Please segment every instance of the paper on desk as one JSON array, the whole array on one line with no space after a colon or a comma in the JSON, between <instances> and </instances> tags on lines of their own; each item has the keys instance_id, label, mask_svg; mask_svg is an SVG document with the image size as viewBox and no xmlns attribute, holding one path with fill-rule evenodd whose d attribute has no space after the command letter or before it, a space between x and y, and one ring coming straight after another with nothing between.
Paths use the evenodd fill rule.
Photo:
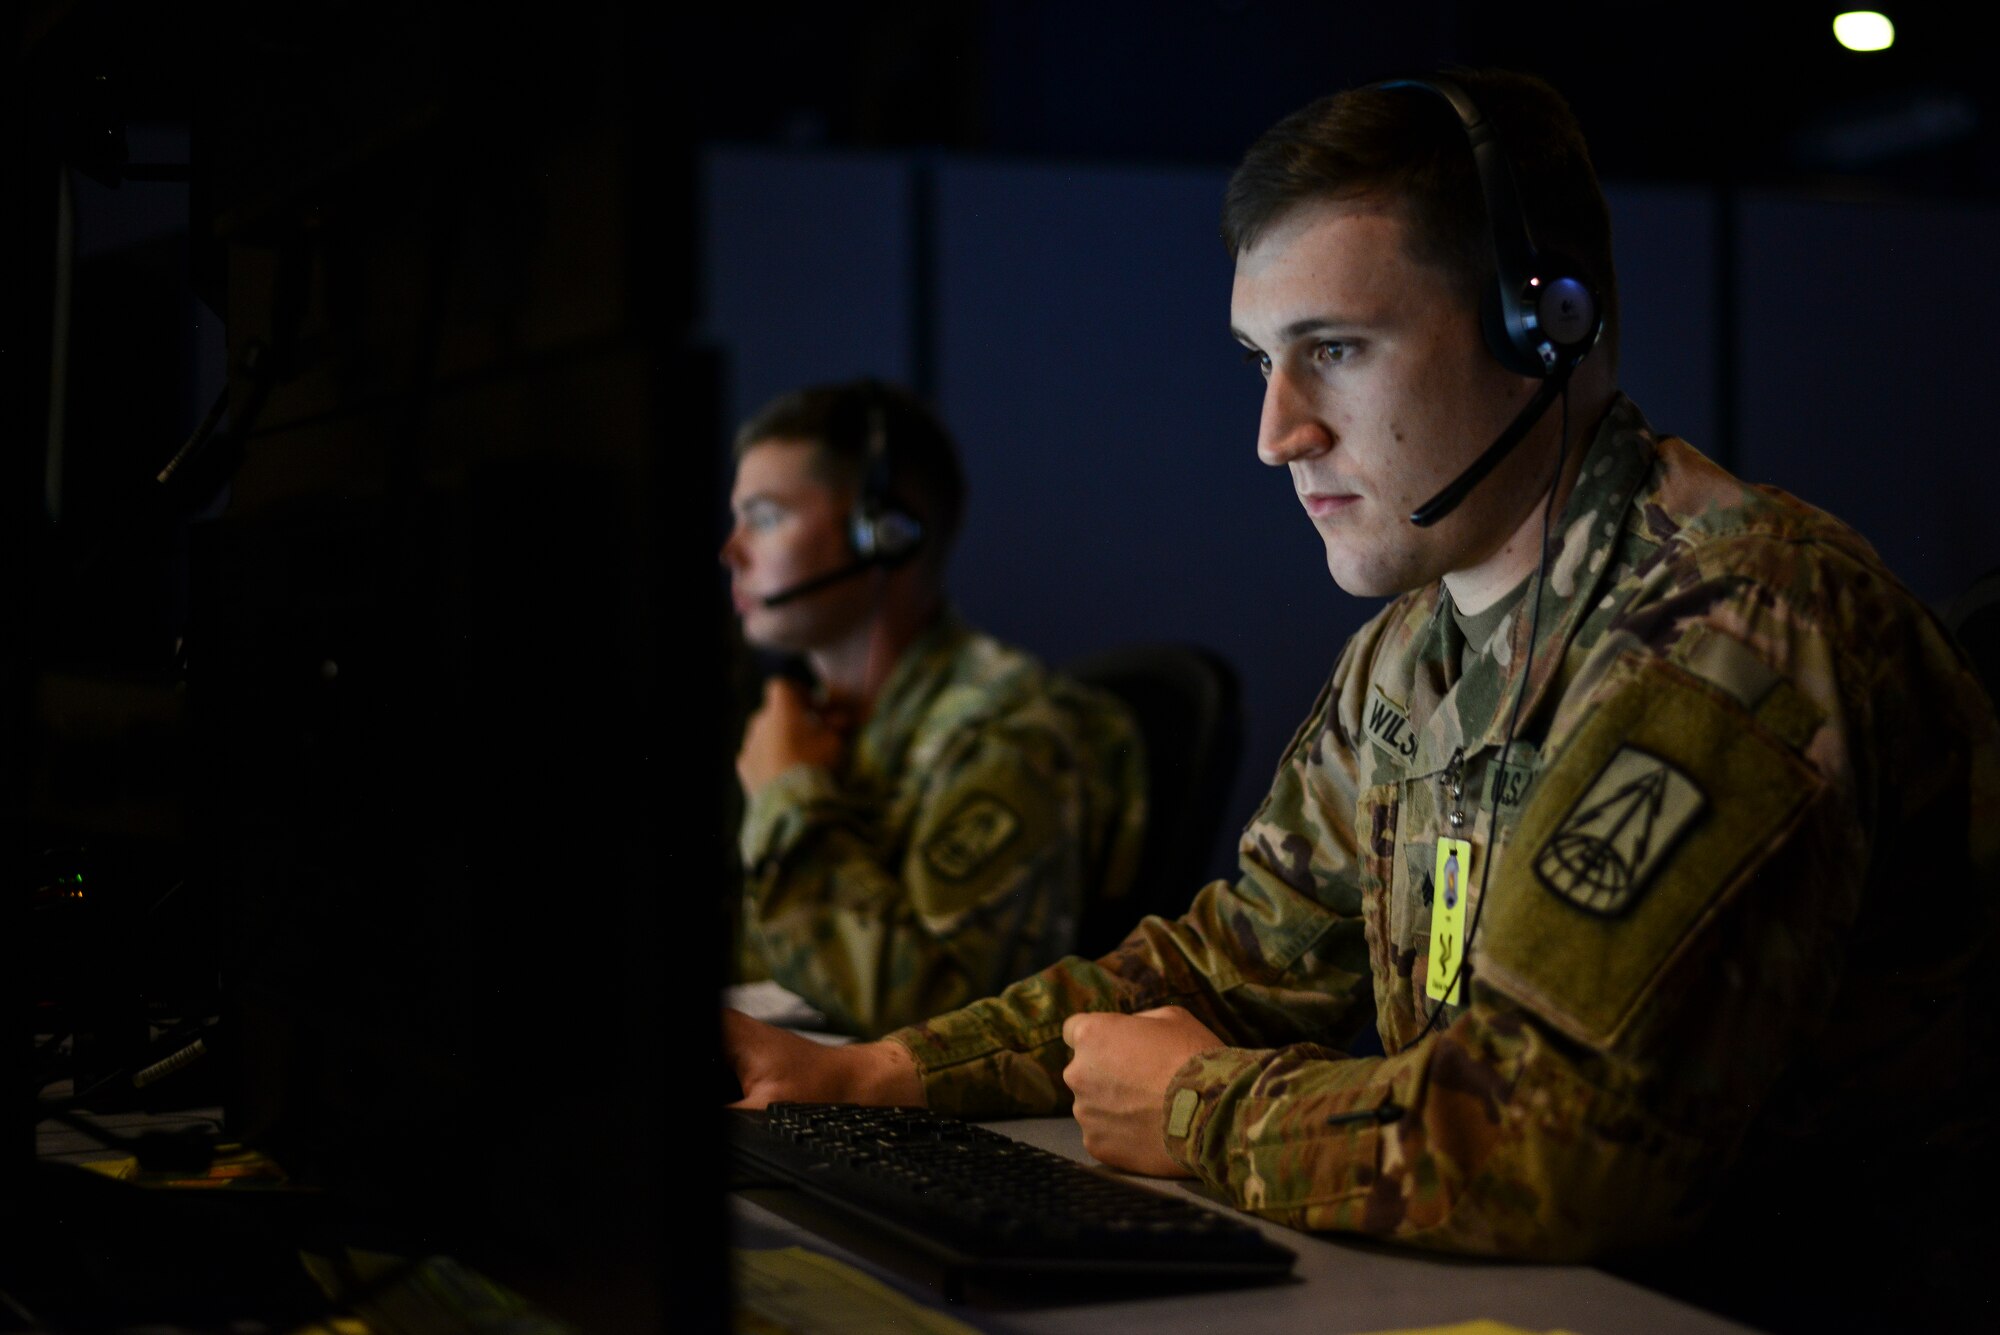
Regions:
<instances>
[{"instance_id":1,"label":"paper on desk","mask_svg":"<svg viewBox=\"0 0 2000 1335\"><path fill-rule=\"evenodd\" d=\"M1377 1332L1373 1335L1535 1335L1535 1332L1490 1319L1479 1319L1445 1326L1434 1326ZM1568 1331L1552 1330L1545 1335L1573 1335Z\"/></svg>"},{"instance_id":2,"label":"paper on desk","mask_svg":"<svg viewBox=\"0 0 2000 1335\"><path fill-rule=\"evenodd\" d=\"M825 1029L827 1022L825 1015L800 996L774 981L762 981L734 984L724 988L722 1004L769 1024L796 1029Z\"/></svg>"},{"instance_id":3,"label":"paper on desk","mask_svg":"<svg viewBox=\"0 0 2000 1335\"><path fill-rule=\"evenodd\" d=\"M236 1144L218 1146L209 1165L202 1169L142 1170L135 1156L124 1156L85 1162L80 1166L104 1176L150 1188L282 1188L288 1185L287 1177L277 1163L262 1153Z\"/></svg>"},{"instance_id":4,"label":"paper on desk","mask_svg":"<svg viewBox=\"0 0 2000 1335\"><path fill-rule=\"evenodd\" d=\"M972 1327L924 1307L848 1265L798 1246L778 1249L733 1249L736 1309L733 1330L739 1335L864 1335L976 1335Z\"/></svg>"},{"instance_id":5,"label":"paper on desk","mask_svg":"<svg viewBox=\"0 0 2000 1335\"><path fill-rule=\"evenodd\" d=\"M349 1308L371 1335L419 1335L424 1332L454 1332L458 1335L581 1335L573 1326L538 1309L511 1290L447 1256L435 1255L414 1260L348 1247L340 1257L300 1252L305 1269L331 1301Z\"/></svg>"}]
</instances>

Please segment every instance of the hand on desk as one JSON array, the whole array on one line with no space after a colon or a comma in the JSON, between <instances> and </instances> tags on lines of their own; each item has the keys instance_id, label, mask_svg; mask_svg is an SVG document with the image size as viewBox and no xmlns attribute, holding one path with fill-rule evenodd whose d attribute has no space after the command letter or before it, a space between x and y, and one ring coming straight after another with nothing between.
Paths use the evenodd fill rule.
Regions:
<instances>
[{"instance_id":1,"label":"hand on desk","mask_svg":"<svg viewBox=\"0 0 2000 1335\"><path fill-rule=\"evenodd\" d=\"M925 1097L913 1056L907 1048L889 1041L828 1046L750 1018L726 1007L722 1012L724 1049L745 1095L736 1107L761 1108L772 1102L833 1102L893 1106L924 1106Z\"/></svg>"},{"instance_id":2,"label":"hand on desk","mask_svg":"<svg viewBox=\"0 0 2000 1335\"><path fill-rule=\"evenodd\" d=\"M1213 1032L1182 1007L1172 1006L1133 1013L1078 1013L1066 1018L1062 1037L1073 1053L1063 1078L1074 1094L1074 1116L1082 1129L1084 1148L1096 1159L1115 1168L1160 1177L1191 1177L1166 1151L1163 1127L1165 1094L1173 1075L1192 1055L1225 1046Z\"/></svg>"},{"instance_id":3,"label":"hand on desk","mask_svg":"<svg viewBox=\"0 0 2000 1335\"><path fill-rule=\"evenodd\" d=\"M1194 1054L1225 1046L1213 1032L1181 1007L1165 1007L1133 1014L1084 1013L1067 1018L1062 1035L1074 1054L1064 1071L1086 1150L1104 1164L1164 1178L1190 1176L1166 1151L1163 1129L1165 1091L1175 1071ZM780 1101L922 1106L926 1100L911 1052L889 1040L829 1047L726 1008L722 1012L725 1051L745 1094L738 1107L759 1108Z\"/></svg>"},{"instance_id":4,"label":"hand on desk","mask_svg":"<svg viewBox=\"0 0 2000 1335\"><path fill-rule=\"evenodd\" d=\"M767 680L763 704L749 719L736 762L739 779L747 795L754 798L761 789L794 765L810 764L832 771L843 762L849 737L856 724L853 710L835 701L815 706L804 687L786 677L774 676Z\"/></svg>"}]
</instances>

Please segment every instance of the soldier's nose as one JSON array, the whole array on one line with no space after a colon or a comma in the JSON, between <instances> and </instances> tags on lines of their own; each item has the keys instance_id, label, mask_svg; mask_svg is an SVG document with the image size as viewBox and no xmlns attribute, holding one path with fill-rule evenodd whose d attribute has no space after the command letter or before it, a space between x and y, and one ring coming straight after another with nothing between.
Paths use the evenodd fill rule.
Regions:
<instances>
[{"instance_id":1,"label":"soldier's nose","mask_svg":"<svg viewBox=\"0 0 2000 1335\"><path fill-rule=\"evenodd\" d=\"M1281 466L1299 459L1314 457L1332 448L1333 434L1312 411L1310 401L1283 369L1274 369L1266 388L1260 419L1257 450L1259 459L1269 466Z\"/></svg>"}]
</instances>

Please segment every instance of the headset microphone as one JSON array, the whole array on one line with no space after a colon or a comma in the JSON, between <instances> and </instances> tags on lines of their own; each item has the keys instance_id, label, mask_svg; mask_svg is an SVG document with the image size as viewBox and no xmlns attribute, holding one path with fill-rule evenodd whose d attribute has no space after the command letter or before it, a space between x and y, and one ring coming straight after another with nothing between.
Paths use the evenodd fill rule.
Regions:
<instances>
[{"instance_id":1,"label":"headset microphone","mask_svg":"<svg viewBox=\"0 0 2000 1335\"><path fill-rule=\"evenodd\" d=\"M1531 430L1557 396L1566 389L1576 361L1572 358L1553 375L1542 382L1536 393L1489 447L1438 493L1409 514L1409 522L1418 527L1428 527L1452 512L1476 486Z\"/></svg>"},{"instance_id":2,"label":"headset microphone","mask_svg":"<svg viewBox=\"0 0 2000 1335\"><path fill-rule=\"evenodd\" d=\"M861 557L833 570L811 578L760 599L761 604L767 608L779 606L860 574L882 564L877 558Z\"/></svg>"},{"instance_id":3,"label":"headset microphone","mask_svg":"<svg viewBox=\"0 0 2000 1335\"><path fill-rule=\"evenodd\" d=\"M1408 517L1419 527L1435 524L1457 507L1480 481L1525 437L1568 383L1571 375L1602 333L1605 309L1596 289L1577 264L1535 247L1509 162L1495 132L1468 94L1451 80L1393 80L1376 86L1384 90L1408 89L1433 95L1450 105L1470 143L1489 225L1497 281L1481 300L1481 325L1490 352L1508 370L1543 381L1537 393L1501 434L1465 471Z\"/></svg>"}]
</instances>

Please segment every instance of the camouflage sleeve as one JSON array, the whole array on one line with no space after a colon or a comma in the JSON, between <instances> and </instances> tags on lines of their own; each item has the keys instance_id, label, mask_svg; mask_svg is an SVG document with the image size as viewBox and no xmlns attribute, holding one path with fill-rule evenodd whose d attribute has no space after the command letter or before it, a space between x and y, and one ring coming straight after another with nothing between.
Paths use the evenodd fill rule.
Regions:
<instances>
[{"instance_id":1,"label":"camouflage sleeve","mask_svg":"<svg viewBox=\"0 0 2000 1335\"><path fill-rule=\"evenodd\" d=\"M1068 958L990 999L892 1035L916 1055L931 1107L971 1116L1040 1115L1064 1110L1070 1096L1059 1075L1069 1056L1060 1036L1064 1018L1082 1011L1136 1011L1167 1004L1183 1005L1232 1042L1266 1044L1352 1033L1372 1016L1369 963L1359 904L1352 767L1338 716L1366 650L1352 641L1328 686L1286 752L1268 796L1239 841L1239 879L1205 886L1179 921L1149 916L1115 950L1097 962Z\"/></svg>"},{"instance_id":2,"label":"camouflage sleeve","mask_svg":"<svg viewBox=\"0 0 2000 1335\"><path fill-rule=\"evenodd\" d=\"M1078 757L1073 721L1041 701L962 729L922 782L907 851L896 864L885 861L876 808L845 793L827 771L796 766L761 791L748 807L742 831L745 948L763 959L771 977L816 1005L842 1031L870 1038L984 996L1067 947L1086 882L1094 874L1092 822L1103 823L1105 794L1094 790Z\"/></svg>"},{"instance_id":3,"label":"camouflage sleeve","mask_svg":"<svg viewBox=\"0 0 2000 1335\"><path fill-rule=\"evenodd\" d=\"M1961 1043L1962 964L1992 938L2000 727L1933 620L1867 572L1811 566L1769 544L1728 558L1729 574L1690 565L1661 572L1662 601L1623 620L1579 671L1588 697L1565 699L1521 821L1496 855L1468 1007L1447 1028L1387 1057L1351 1061L1323 1048L1222 1049L1198 1055L1176 1074L1161 1111L1175 1158L1246 1208L1298 1227L1352 1231L1452 1251L1569 1261L1671 1239L1697 1224L1761 1114L1787 1127L1830 1115L1852 1117L1854 1147L1888 1121L1881 1096L1787 1103L1811 1078L1872 1049L1896 1054L1890 1101L1924 1102L1950 1084ZM1866 901L1878 835L1898 839L1899 882L1957 907L1911 912ZM1601 826L1613 790L1655 796L1644 837ZM1868 955L1889 962L1849 1015L1834 1004ZM1963 938L1941 948L1930 914L1963 911ZM1616 843L1622 874L1602 873Z\"/></svg>"}]
</instances>

